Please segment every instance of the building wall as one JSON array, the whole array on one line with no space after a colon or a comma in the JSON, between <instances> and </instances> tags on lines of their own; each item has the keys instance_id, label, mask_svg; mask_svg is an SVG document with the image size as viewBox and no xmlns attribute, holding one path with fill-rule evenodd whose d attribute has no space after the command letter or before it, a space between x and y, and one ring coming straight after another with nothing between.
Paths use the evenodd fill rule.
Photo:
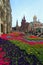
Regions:
<instances>
[{"instance_id":1,"label":"building wall","mask_svg":"<svg viewBox=\"0 0 43 65\"><path fill-rule=\"evenodd\" d=\"M2 24L2 28L1 25L0 26L1 28L0 29L4 28L3 29L3 32L1 32L1 30L0 31L0 33L8 33L11 32L12 21L11 12L10 0L0 0L0 23L1 21L0 25L1 23Z\"/></svg>"}]
</instances>

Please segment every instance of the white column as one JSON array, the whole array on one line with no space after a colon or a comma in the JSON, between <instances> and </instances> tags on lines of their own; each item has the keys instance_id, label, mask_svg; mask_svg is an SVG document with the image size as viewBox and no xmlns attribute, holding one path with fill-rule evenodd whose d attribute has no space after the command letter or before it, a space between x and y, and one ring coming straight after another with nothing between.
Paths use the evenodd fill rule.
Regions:
<instances>
[{"instance_id":1,"label":"white column","mask_svg":"<svg viewBox=\"0 0 43 65\"><path fill-rule=\"evenodd\" d=\"M43 25L41 28L41 33L43 33Z\"/></svg>"}]
</instances>

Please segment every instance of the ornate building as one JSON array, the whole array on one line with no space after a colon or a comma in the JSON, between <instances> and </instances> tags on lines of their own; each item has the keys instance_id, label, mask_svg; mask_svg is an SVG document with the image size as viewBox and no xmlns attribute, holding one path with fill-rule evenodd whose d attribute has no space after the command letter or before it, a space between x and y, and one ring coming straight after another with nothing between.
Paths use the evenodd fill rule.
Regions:
<instances>
[{"instance_id":1,"label":"ornate building","mask_svg":"<svg viewBox=\"0 0 43 65\"><path fill-rule=\"evenodd\" d=\"M12 27L12 31L17 31L26 32L27 34L27 32L31 34L32 32L32 34L37 33L43 33L43 22L42 24L39 20L38 21L36 16L33 17L33 21L29 23L29 22L26 21L25 16L22 18L21 25L19 28L18 24L18 20L16 23L16 27Z\"/></svg>"},{"instance_id":2,"label":"ornate building","mask_svg":"<svg viewBox=\"0 0 43 65\"><path fill-rule=\"evenodd\" d=\"M30 32L30 31L35 33L38 32L43 33L43 22L42 24L39 20L38 21L36 16L33 17L33 21L29 23L27 22L26 21L25 16L24 16L21 23L21 27L20 30L26 32Z\"/></svg>"},{"instance_id":3,"label":"ornate building","mask_svg":"<svg viewBox=\"0 0 43 65\"><path fill-rule=\"evenodd\" d=\"M0 0L0 34L5 33L10 33L12 29L12 26L11 28L12 24L12 20L11 11L10 0Z\"/></svg>"},{"instance_id":4,"label":"ornate building","mask_svg":"<svg viewBox=\"0 0 43 65\"><path fill-rule=\"evenodd\" d=\"M21 23L21 27L20 30L26 32L30 31L29 30L29 24L30 23L26 22L25 16L24 16Z\"/></svg>"},{"instance_id":5,"label":"ornate building","mask_svg":"<svg viewBox=\"0 0 43 65\"><path fill-rule=\"evenodd\" d=\"M43 22L42 24L39 20L38 21L36 16L35 15L33 18L33 22L30 23L31 29L32 27L33 32L39 32L43 33Z\"/></svg>"}]
</instances>

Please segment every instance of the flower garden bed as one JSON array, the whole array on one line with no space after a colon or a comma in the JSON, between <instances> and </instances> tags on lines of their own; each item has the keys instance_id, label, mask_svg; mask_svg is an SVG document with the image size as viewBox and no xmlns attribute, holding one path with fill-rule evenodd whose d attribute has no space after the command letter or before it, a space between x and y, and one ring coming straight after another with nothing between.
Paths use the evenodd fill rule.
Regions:
<instances>
[{"instance_id":1,"label":"flower garden bed","mask_svg":"<svg viewBox=\"0 0 43 65\"><path fill-rule=\"evenodd\" d=\"M19 32L17 33L18 32L10 33L10 34L4 34L1 36L1 38L0 38L0 50L2 50L3 49L3 52L5 52L4 57L3 57L3 55L2 56L0 55L1 58L0 61L2 61L2 63L4 63L4 61L7 58L11 60L6 60L7 61L7 63L5 61L6 65L43 65L43 38L39 38L35 36L30 36L30 37L27 37L25 38L25 34ZM3 65L0 63L0 65ZM6 64L9 63L9 64ZM3 59L1 60L1 59ZM2 39L1 39L2 38ZM1 54L1 53L0 53ZM3 58L4 58L4 59ZM9 62L10 61L10 62Z\"/></svg>"},{"instance_id":2,"label":"flower garden bed","mask_svg":"<svg viewBox=\"0 0 43 65\"><path fill-rule=\"evenodd\" d=\"M32 40L35 41L43 41L43 38L31 38L27 37L26 39L32 41Z\"/></svg>"},{"instance_id":3,"label":"flower garden bed","mask_svg":"<svg viewBox=\"0 0 43 65\"><path fill-rule=\"evenodd\" d=\"M2 55L0 59L0 61L3 63L0 63L0 65L4 64L5 61L5 65L43 65L42 61L43 61L42 59L41 61L42 57L41 59L37 58L41 55L39 55L37 50L37 54L35 48L30 46L31 45L28 45L18 41L10 41L10 42L6 40L4 40L0 38L0 41L3 43L0 43L0 54L2 54ZM3 51L3 55L2 53ZM38 53L38 57L37 55Z\"/></svg>"},{"instance_id":4,"label":"flower garden bed","mask_svg":"<svg viewBox=\"0 0 43 65\"><path fill-rule=\"evenodd\" d=\"M34 55L38 57L39 60L40 58L40 60L43 64L43 44L41 45L42 44L37 44L33 46L33 45L26 44L22 42L18 41L11 41L11 42L16 45L21 49L26 51L28 55L29 54L36 54ZM15 43L16 43L17 44L15 44Z\"/></svg>"}]
</instances>

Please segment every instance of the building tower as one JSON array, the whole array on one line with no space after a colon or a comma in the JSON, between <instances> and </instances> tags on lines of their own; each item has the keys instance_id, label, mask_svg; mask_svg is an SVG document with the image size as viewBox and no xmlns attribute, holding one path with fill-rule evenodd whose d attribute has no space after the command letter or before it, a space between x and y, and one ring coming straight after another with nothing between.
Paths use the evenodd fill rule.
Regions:
<instances>
[{"instance_id":1,"label":"building tower","mask_svg":"<svg viewBox=\"0 0 43 65\"><path fill-rule=\"evenodd\" d=\"M37 22L37 17L35 15L33 18L33 22Z\"/></svg>"},{"instance_id":2,"label":"building tower","mask_svg":"<svg viewBox=\"0 0 43 65\"><path fill-rule=\"evenodd\" d=\"M6 33L10 33L11 31L12 22L11 11L10 0L0 0L0 34Z\"/></svg>"},{"instance_id":3,"label":"building tower","mask_svg":"<svg viewBox=\"0 0 43 65\"><path fill-rule=\"evenodd\" d=\"M18 32L18 19L16 22L16 29Z\"/></svg>"},{"instance_id":4,"label":"building tower","mask_svg":"<svg viewBox=\"0 0 43 65\"><path fill-rule=\"evenodd\" d=\"M24 16L21 23L21 31L25 31L25 27L26 21L25 16Z\"/></svg>"}]
</instances>

